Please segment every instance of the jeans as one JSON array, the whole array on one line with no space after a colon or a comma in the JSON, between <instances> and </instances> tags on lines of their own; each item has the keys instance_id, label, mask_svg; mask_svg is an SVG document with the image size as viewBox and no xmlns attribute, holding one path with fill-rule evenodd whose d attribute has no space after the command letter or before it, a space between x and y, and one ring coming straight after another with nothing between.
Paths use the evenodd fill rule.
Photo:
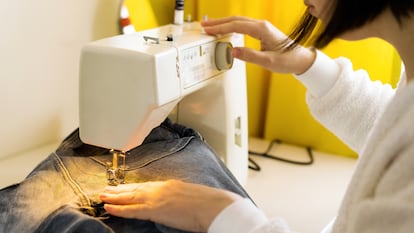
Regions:
<instances>
[{"instance_id":1,"label":"jeans","mask_svg":"<svg viewBox=\"0 0 414 233\"><path fill-rule=\"evenodd\" d=\"M37 166L21 183L0 190L0 232L8 233L19 232L36 232L40 233L51 232L158 232L172 233L181 231L148 221L132 219L125 219L112 216L106 213L98 194L108 185L106 175L106 163L112 161L112 156L107 149L96 147L82 143L79 137L79 131L75 130L72 134L68 136L54 152ZM125 182L132 183L160 180L177 179L189 182L202 184L235 192L244 197L249 197L245 191L215 153L195 130L173 123L167 119L158 127L154 128L142 144L128 152L126 159L127 168Z\"/></svg>"}]
</instances>

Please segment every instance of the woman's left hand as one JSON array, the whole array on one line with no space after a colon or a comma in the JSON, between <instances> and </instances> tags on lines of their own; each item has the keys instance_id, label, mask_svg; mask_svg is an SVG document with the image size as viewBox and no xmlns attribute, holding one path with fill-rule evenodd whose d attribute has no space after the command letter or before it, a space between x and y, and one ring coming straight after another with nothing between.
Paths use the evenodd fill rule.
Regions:
<instances>
[{"instance_id":1,"label":"woman's left hand","mask_svg":"<svg viewBox=\"0 0 414 233\"><path fill-rule=\"evenodd\" d=\"M242 197L234 193L202 185L187 183L176 180L165 181L127 184L116 186L107 187L100 196L101 200L106 203L104 207L109 214L116 216L127 218L133 218L153 221L168 226L183 230L197 232L206 232L214 219L223 209L238 199Z\"/></svg>"}]
</instances>

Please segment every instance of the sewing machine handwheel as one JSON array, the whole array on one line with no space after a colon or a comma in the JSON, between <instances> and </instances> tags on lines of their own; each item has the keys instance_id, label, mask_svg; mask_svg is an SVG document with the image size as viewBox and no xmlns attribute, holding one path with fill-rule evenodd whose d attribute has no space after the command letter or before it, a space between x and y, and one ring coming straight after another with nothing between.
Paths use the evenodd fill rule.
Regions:
<instances>
[{"instance_id":1,"label":"sewing machine handwheel","mask_svg":"<svg viewBox=\"0 0 414 233\"><path fill-rule=\"evenodd\" d=\"M219 42L216 44L215 53L215 60L216 66L218 70L226 70L231 68L233 64L233 61L234 59L231 53L232 45L230 42Z\"/></svg>"}]
</instances>

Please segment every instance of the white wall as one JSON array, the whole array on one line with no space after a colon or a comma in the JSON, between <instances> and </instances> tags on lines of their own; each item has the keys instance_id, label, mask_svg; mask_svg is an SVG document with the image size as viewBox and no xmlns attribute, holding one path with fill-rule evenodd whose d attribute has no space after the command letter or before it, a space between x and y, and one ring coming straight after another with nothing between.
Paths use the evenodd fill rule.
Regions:
<instances>
[{"instance_id":1,"label":"white wall","mask_svg":"<svg viewBox=\"0 0 414 233\"><path fill-rule=\"evenodd\" d=\"M120 0L114 0L0 0L0 128L0 158L24 151L53 141L60 140L72 131L78 126L78 64L81 46L89 41L113 35L118 34L117 20Z\"/></svg>"}]
</instances>

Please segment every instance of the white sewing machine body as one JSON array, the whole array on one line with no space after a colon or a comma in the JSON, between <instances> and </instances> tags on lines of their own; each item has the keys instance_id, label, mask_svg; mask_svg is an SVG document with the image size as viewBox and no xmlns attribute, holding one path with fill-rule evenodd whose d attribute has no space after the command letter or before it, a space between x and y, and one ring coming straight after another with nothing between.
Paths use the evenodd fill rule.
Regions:
<instances>
[{"instance_id":1,"label":"white sewing machine body","mask_svg":"<svg viewBox=\"0 0 414 233\"><path fill-rule=\"evenodd\" d=\"M218 50L219 45L231 44L235 46L242 46L244 42L242 35L234 34L217 37L207 35L201 32L201 28L198 23L186 23L182 25L168 25L127 35L121 35L93 42L85 46L82 50L80 69L80 103L80 137L84 143L122 151L127 151L141 144L150 131L168 117L175 122L196 129L223 160L238 180L244 185L247 178L248 155L247 109L245 64L237 60L231 63L229 57L229 50L225 48Z\"/></svg>"}]
</instances>

